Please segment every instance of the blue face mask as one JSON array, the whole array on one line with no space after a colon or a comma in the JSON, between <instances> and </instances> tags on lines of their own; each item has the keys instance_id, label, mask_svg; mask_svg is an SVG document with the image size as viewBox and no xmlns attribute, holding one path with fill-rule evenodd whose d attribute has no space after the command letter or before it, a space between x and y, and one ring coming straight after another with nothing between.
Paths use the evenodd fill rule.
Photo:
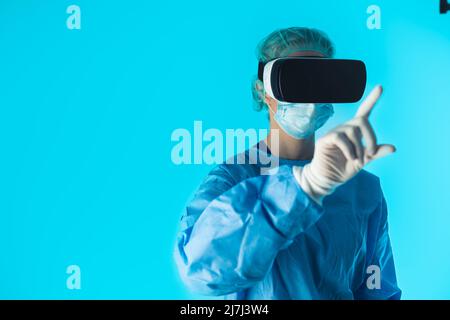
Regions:
<instances>
[{"instance_id":1,"label":"blue face mask","mask_svg":"<svg viewBox=\"0 0 450 320\"><path fill-rule=\"evenodd\" d=\"M274 118L283 130L289 135L297 139L304 139L309 137L317 130L324 125L329 118L334 114L333 106L330 104L294 103L278 102L277 112L274 114Z\"/></svg>"}]
</instances>

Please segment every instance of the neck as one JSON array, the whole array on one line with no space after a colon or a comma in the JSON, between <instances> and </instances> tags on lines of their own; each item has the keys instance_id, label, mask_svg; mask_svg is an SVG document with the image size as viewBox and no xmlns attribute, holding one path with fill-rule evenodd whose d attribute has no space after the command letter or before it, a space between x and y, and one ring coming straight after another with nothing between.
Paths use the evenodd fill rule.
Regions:
<instances>
[{"instance_id":1,"label":"neck","mask_svg":"<svg viewBox=\"0 0 450 320\"><path fill-rule=\"evenodd\" d=\"M281 129L277 126L271 126L269 134L265 140L266 144L274 155L280 158L292 160L310 160L313 158L315 143L315 136L314 134L309 137L305 139L296 139L288 135ZM271 145L278 140L278 148Z\"/></svg>"}]
</instances>

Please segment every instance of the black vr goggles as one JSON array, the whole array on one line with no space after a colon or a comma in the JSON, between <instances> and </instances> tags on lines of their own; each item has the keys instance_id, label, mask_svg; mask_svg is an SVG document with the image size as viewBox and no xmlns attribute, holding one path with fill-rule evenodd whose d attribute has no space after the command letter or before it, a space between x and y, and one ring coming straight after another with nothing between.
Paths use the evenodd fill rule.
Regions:
<instances>
[{"instance_id":1,"label":"black vr goggles","mask_svg":"<svg viewBox=\"0 0 450 320\"><path fill-rule=\"evenodd\" d=\"M263 82L266 93L273 98L279 101L295 103L347 103L356 102L360 100L364 92L366 84L366 70L365 65L362 61L356 60L334 59L310 57L287 57L273 60L266 63L259 62L258 73L258 78Z\"/></svg>"}]
</instances>

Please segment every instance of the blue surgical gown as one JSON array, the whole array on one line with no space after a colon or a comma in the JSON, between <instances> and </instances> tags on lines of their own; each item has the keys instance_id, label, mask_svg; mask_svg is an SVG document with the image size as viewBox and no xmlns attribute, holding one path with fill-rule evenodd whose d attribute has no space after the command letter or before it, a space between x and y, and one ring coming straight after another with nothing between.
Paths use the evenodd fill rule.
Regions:
<instances>
[{"instance_id":1,"label":"blue surgical gown","mask_svg":"<svg viewBox=\"0 0 450 320\"><path fill-rule=\"evenodd\" d=\"M222 164L215 167L205 179L182 214L175 250L175 260L182 279L189 289L201 294L220 296L226 299L400 299L401 292L397 285L393 258L388 231L386 203L377 177L363 170L324 199L322 206L314 202L299 186L292 173L292 165L305 165L308 161L287 160L278 158L279 165L271 175L261 174L261 163L233 164ZM375 288L366 283L375 281L372 275L378 276L379 282ZM239 157L249 160L249 150ZM257 147L258 152L264 152L261 147Z\"/></svg>"}]
</instances>

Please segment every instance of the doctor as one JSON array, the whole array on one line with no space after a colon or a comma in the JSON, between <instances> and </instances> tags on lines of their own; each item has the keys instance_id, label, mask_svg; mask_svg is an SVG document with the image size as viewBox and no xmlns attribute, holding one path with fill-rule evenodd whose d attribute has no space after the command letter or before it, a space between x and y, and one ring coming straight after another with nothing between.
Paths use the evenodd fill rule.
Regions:
<instances>
[{"instance_id":1,"label":"doctor","mask_svg":"<svg viewBox=\"0 0 450 320\"><path fill-rule=\"evenodd\" d=\"M265 93L263 83L255 78L252 88L257 110L268 110L271 131L266 139L258 144L258 152L270 152L272 143L278 143L277 154L271 154L279 158L279 168L270 175L261 175L260 164L222 164L214 168L205 179L182 215L175 251L175 258L182 280L195 292L210 295L223 295L227 299L400 299L401 292L397 285L393 257L388 233L387 206L377 177L362 169L367 163L393 153L395 146L377 143L376 136L369 120L370 114L382 92L381 86L375 87L358 109L353 119L336 128L317 141L314 134L333 114L333 106L328 104L306 104L278 102ZM261 63L286 56L333 57L334 49L328 37L318 30L305 28L289 28L275 31L263 40L258 47L258 58ZM279 133L279 141L273 141L273 133L277 129ZM370 283L370 276L378 277L375 285ZM374 270L380 274L372 274L367 270Z\"/></svg>"}]
</instances>

